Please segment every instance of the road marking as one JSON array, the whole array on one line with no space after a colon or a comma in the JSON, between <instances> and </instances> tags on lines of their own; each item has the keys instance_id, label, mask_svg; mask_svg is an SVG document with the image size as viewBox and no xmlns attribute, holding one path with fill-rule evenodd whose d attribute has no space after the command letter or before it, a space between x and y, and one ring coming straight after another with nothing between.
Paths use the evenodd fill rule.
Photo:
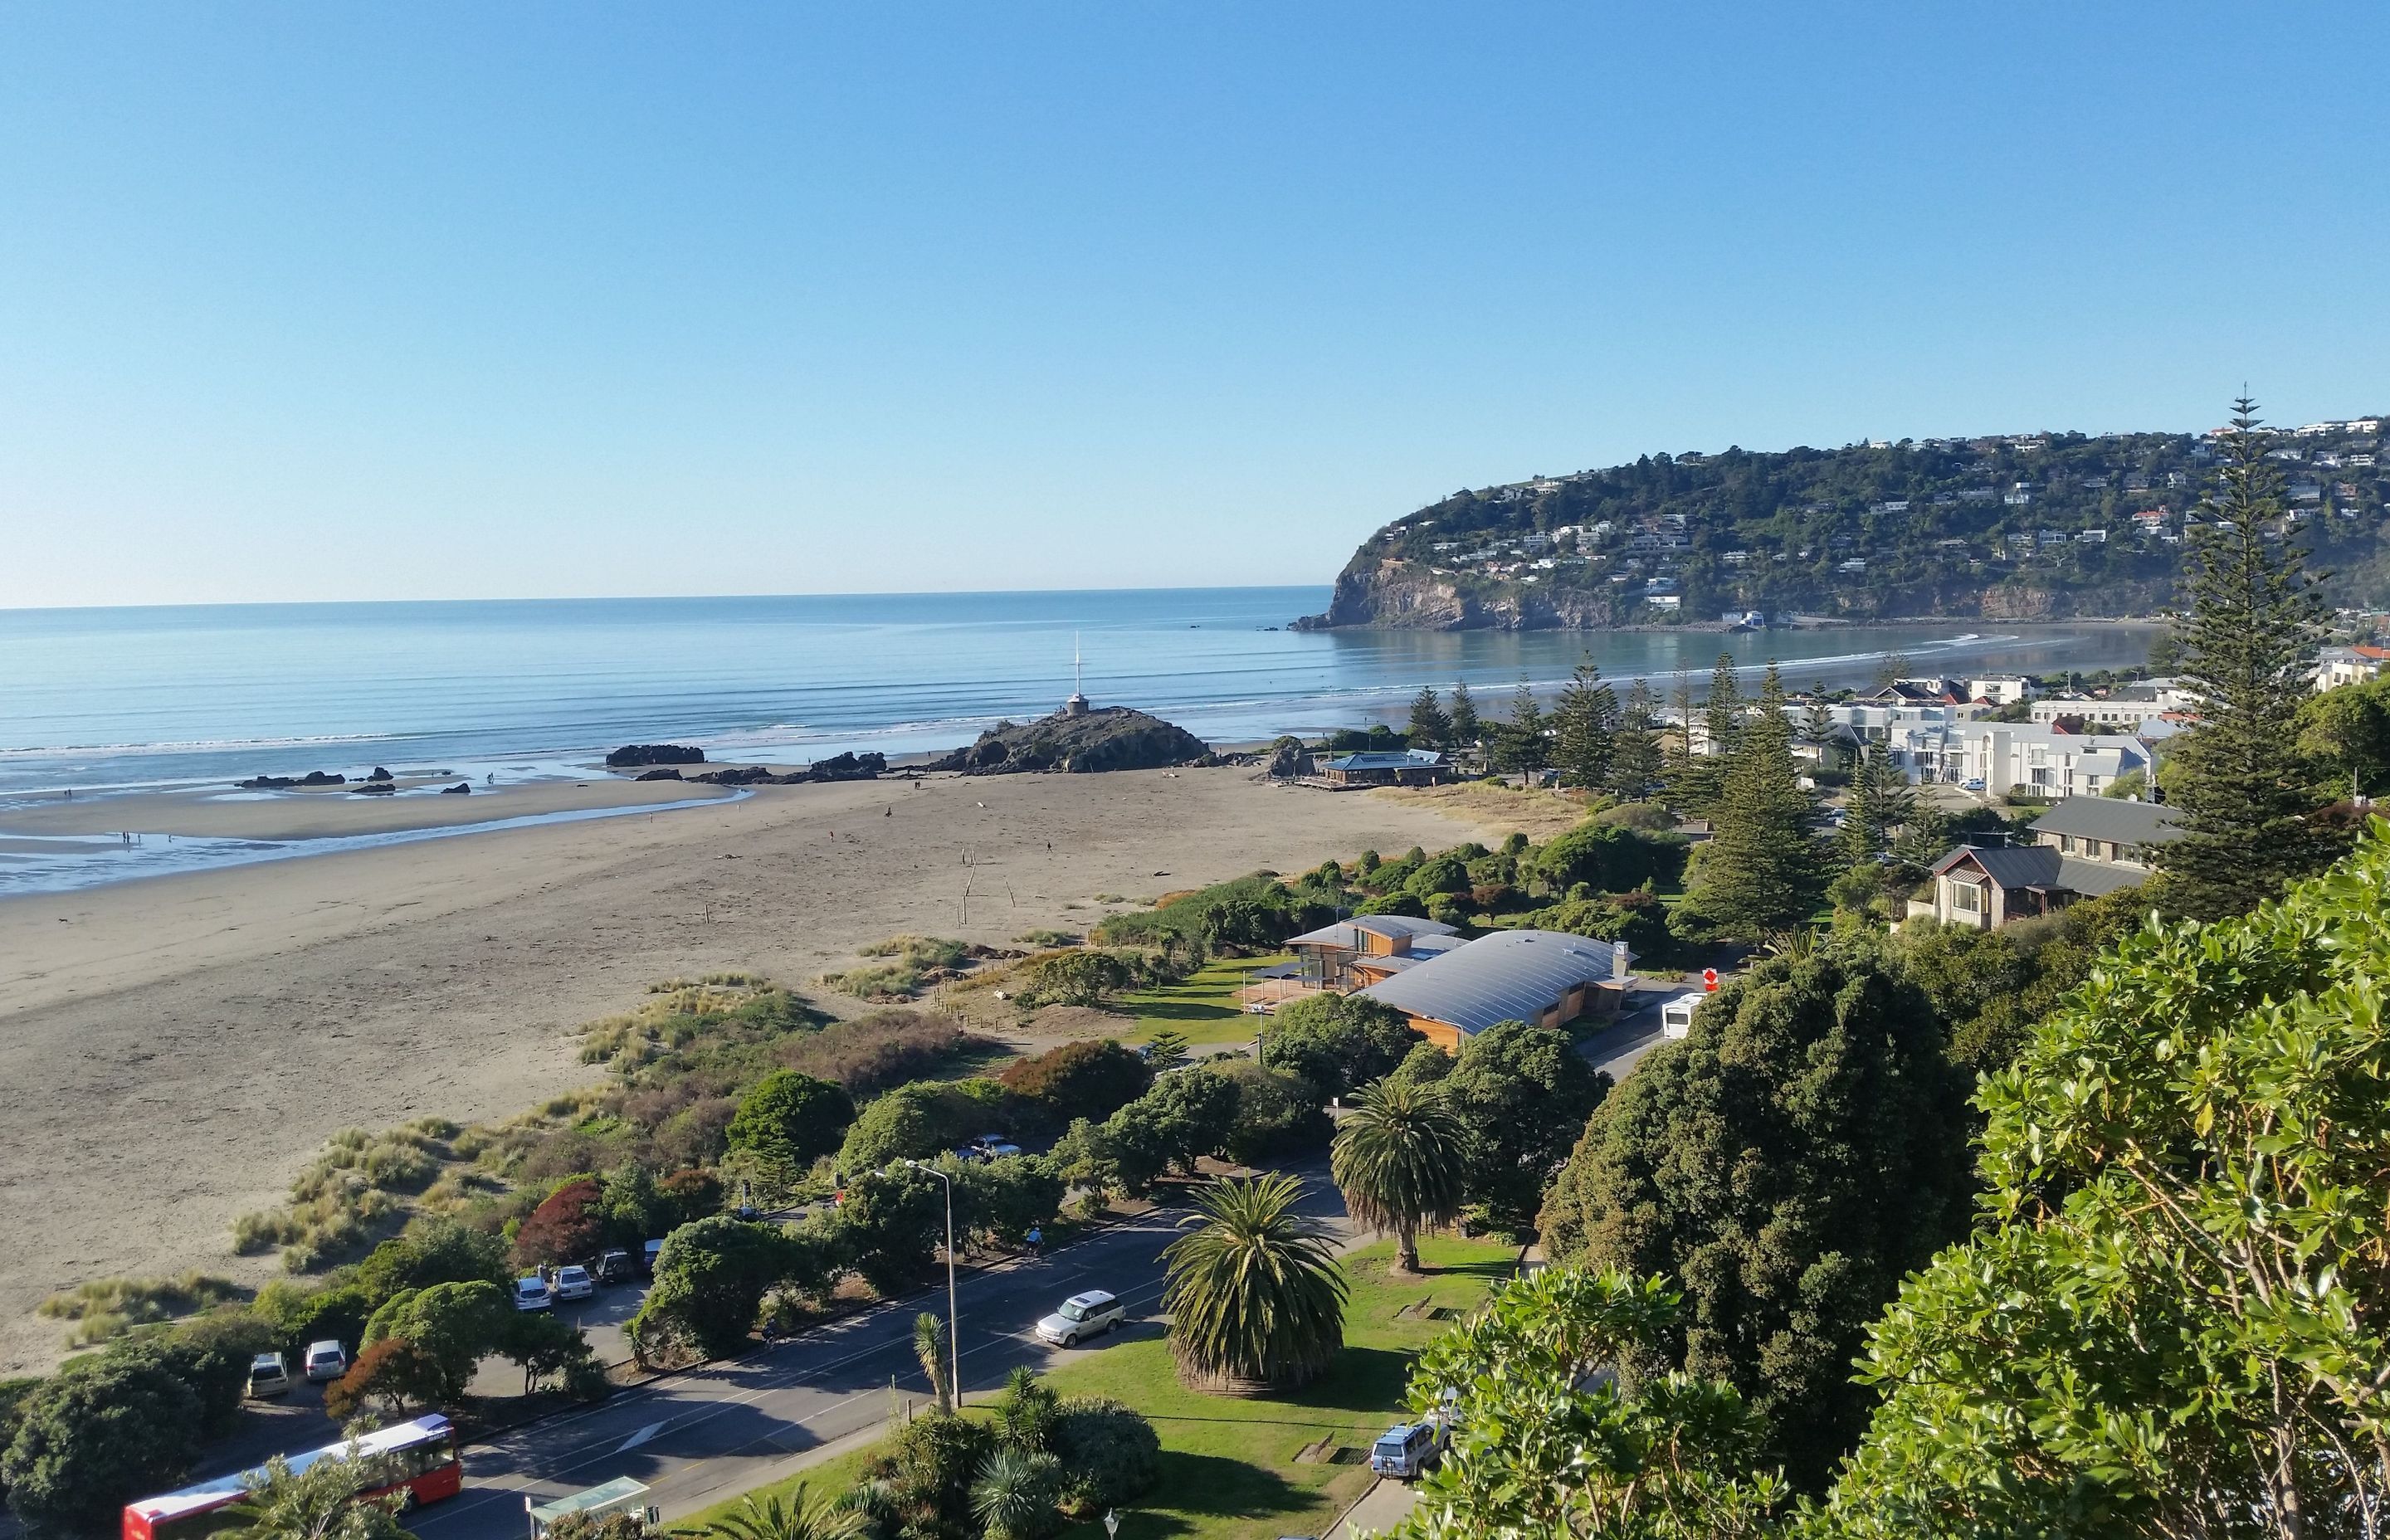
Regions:
<instances>
[{"instance_id":1,"label":"road marking","mask_svg":"<svg viewBox=\"0 0 2390 1540\"><path fill-rule=\"evenodd\" d=\"M666 1422L659 1421L645 1425L626 1438L613 1452L618 1455L632 1450L652 1440L665 1428Z\"/></svg>"}]
</instances>

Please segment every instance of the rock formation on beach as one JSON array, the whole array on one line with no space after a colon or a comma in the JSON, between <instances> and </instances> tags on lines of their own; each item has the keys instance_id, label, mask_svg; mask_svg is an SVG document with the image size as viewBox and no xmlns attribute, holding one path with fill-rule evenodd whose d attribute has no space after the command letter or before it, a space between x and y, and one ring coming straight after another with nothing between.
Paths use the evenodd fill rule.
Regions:
<instances>
[{"instance_id":1,"label":"rock formation on beach","mask_svg":"<svg viewBox=\"0 0 2390 1540\"><path fill-rule=\"evenodd\" d=\"M1164 767L1196 763L1209 757L1208 746L1183 729L1143 712L1120 707L1093 709L1080 705L1025 725L1005 723L983 734L977 741L937 761L929 768L973 774L993 774L1048 770L1080 773Z\"/></svg>"},{"instance_id":2,"label":"rock formation on beach","mask_svg":"<svg viewBox=\"0 0 2390 1540\"><path fill-rule=\"evenodd\" d=\"M684 777L674 772L649 772L637 778L684 778L695 782L736 786L774 784L781 785L876 778L888 769L884 754L842 752L799 771L775 773L763 765L728 767Z\"/></svg>"},{"instance_id":3,"label":"rock formation on beach","mask_svg":"<svg viewBox=\"0 0 2390 1540\"><path fill-rule=\"evenodd\" d=\"M609 768L624 768L657 765L676 765L706 763L706 755L700 747L671 744L635 744L620 747L607 755L605 763Z\"/></svg>"}]
</instances>

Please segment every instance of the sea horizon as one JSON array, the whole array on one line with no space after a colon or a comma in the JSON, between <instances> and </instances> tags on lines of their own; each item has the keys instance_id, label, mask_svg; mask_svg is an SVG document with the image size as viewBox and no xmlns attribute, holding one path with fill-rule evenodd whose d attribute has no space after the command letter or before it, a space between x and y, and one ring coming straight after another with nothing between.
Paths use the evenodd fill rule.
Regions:
<instances>
[{"instance_id":1,"label":"sea horizon","mask_svg":"<svg viewBox=\"0 0 2390 1540\"><path fill-rule=\"evenodd\" d=\"M1224 588L1008 590L981 593L258 602L0 610L0 800L55 792L208 786L263 775L419 768L514 778L574 775L623 742L691 742L725 763L805 763L846 751L917 754L960 746L988 725L1051 712L1074 688L1074 652L1092 699L1152 712L1218 745L1403 717L1419 687L1467 682L1483 708L1498 714L1521 680L1548 694L1587 655L1619 685L1706 674L1721 651L1748 670L1778 658L1796 686L1865 676L1887 651L1935 665L2012 671L2126 666L2143 653L2135 629L2101 621L2015 627L1972 620L1725 633L1689 627L1617 632L1289 631L1291 622L1326 608L1327 584Z\"/></svg>"}]
</instances>

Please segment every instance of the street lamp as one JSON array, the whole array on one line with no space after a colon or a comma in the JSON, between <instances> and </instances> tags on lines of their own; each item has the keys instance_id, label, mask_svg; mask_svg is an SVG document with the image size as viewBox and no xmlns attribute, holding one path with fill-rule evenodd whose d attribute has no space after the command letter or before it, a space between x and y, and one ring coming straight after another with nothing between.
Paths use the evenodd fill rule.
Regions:
<instances>
[{"instance_id":1,"label":"street lamp","mask_svg":"<svg viewBox=\"0 0 2390 1540\"><path fill-rule=\"evenodd\" d=\"M959 1344L953 1225L953 1184L951 1174L916 1160L909 1159L903 1161L904 1165L941 1180L945 1186L945 1252L949 1296L950 1386L953 1405L959 1411L962 1393L959 1378Z\"/></svg>"}]
</instances>

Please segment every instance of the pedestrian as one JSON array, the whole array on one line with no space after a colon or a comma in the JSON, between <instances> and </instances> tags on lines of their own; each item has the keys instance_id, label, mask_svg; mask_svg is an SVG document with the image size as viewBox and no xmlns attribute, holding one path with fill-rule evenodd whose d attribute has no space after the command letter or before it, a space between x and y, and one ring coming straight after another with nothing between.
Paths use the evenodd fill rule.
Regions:
<instances>
[{"instance_id":1,"label":"pedestrian","mask_svg":"<svg viewBox=\"0 0 2390 1540\"><path fill-rule=\"evenodd\" d=\"M1042 1246L1042 1227L1034 1225L1027 1232L1025 1238L1028 1251L1033 1257L1037 1255Z\"/></svg>"}]
</instances>

